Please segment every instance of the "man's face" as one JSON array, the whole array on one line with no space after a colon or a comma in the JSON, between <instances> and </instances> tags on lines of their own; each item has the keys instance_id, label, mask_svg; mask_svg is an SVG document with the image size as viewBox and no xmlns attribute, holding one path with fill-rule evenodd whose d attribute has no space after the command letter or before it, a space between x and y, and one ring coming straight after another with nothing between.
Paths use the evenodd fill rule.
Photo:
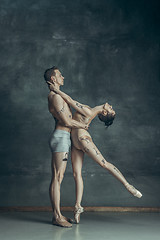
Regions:
<instances>
[{"instance_id":1,"label":"man's face","mask_svg":"<svg viewBox=\"0 0 160 240\"><path fill-rule=\"evenodd\" d=\"M64 85L64 78L59 70L57 70L59 69L55 70L55 78L56 82L59 86Z\"/></svg>"}]
</instances>

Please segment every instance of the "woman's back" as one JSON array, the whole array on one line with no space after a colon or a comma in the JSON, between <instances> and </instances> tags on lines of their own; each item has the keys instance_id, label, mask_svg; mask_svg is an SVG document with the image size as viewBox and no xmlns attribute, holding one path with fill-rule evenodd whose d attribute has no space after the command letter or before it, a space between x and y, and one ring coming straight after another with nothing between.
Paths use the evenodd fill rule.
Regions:
<instances>
[{"instance_id":1,"label":"woman's back","mask_svg":"<svg viewBox=\"0 0 160 240\"><path fill-rule=\"evenodd\" d=\"M84 129L79 128L77 129L72 129L71 134L72 141L74 146L78 149L81 149L80 142L79 140L84 136L86 136L90 138L91 138L91 137L88 131ZM90 124L91 120L92 120L91 116L89 117L90 116L85 116L80 113L76 111L73 116L73 119L79 122L86 124Z\"/></svg>"}]
</instances>

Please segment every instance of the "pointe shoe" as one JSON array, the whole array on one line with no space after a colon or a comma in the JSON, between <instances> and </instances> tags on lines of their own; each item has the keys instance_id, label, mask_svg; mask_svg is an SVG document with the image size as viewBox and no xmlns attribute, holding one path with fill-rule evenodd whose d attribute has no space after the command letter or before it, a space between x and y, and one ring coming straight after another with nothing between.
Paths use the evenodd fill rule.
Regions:
<instances>
[{"instance_id":1,"label":"pointe shoe","mask_svg":"<svg viewBox=\"0 0 160 240\"><path fill-rule=\"evenodd\" d=\"M142 196L141 192L139 191L131 185L130 184L126 184L125 186L129 192L133 195L138 198L141 198Z\"/></svg>"},{"instance_id":2,"label":"pointe shoe","mask_svg":"<svg viewBox=\"0 0 160 240\"><path fill-rule=\"evenodd\" d=\"M72 227L72 224L68 222L65 218L54 218L53 216L52 223L52 224L58 226L68 228Z\"/></svg>"},{"instance_id":3,"label":"pointe shoe","mask_svg":"<svg viewBox=\"0 0 160 240\"><path fill-rule=\"evenodd\" d=\"M77 207L76 205L74 212L74 218L76 223L78 224L80 221L80 215L83 211L84 213L84 208L80 206L81 207Z\"/></svg>"}]
</instances>

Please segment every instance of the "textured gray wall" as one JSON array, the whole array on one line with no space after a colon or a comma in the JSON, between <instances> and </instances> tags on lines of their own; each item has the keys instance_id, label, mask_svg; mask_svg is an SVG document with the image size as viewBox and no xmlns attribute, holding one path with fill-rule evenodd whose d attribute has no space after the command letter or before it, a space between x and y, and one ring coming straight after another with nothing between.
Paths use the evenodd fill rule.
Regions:
<instances>
[{"instance_id":1,"label":"textured gray wall","mask_svg":"<svg viewBox=\"0 0 160 240\"><path fill-rule=\"evenodd\" d=\"M83 205L94 206L160 206L160 105L160 37L159 14L160 10L159 1L129 0L40 0L0 0L0 51L1 59L0 74L1 78L0 93L0 104L1 110L0 125L1 129L0 168L0 206L39 206L50 205L48 190L51 175L50 162L51 155L48 145L48 139L54 127L54 121L48 111L47 106L47 99L48 89L44 82L43 77L44 70L53 65L57 65L65 77L65 84L62 90L81 102L93 106L101 104L107 101L112 104L117 114L113 125L106 130L101 122L96 118L92 124L89 131L104 157L118 167L130 182L143 192L143 198L139 200L131 196L116 179L90 159L86 157L84 162L83 173L85 187L83 201ZM62 205L71 207L74 203L74 185L70 160L69 159L62 187Z\"/></svg>"}]
</instances>

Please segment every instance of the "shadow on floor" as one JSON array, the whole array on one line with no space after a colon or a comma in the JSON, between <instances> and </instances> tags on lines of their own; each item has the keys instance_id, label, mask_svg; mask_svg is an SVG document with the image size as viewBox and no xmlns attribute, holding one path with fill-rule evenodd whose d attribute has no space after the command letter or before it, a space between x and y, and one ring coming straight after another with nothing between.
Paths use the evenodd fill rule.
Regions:
<instances>
[{"instance_id":1,"label":"shadow on floor","mask_svg":"<svg viewBox=\"0 0 160 240\"><path fill-rule=\"evenodd\" d=\"M40 212L9 212L11 213L5 212L4 214L4 211L1 215L1 220L2 218L4 219L20 221L29 222L33 222L45 224L52 224L51 222L52 218L52 214L50 213L46 213L42 215L42 213Z\"/></svg>"}]
</instances>

